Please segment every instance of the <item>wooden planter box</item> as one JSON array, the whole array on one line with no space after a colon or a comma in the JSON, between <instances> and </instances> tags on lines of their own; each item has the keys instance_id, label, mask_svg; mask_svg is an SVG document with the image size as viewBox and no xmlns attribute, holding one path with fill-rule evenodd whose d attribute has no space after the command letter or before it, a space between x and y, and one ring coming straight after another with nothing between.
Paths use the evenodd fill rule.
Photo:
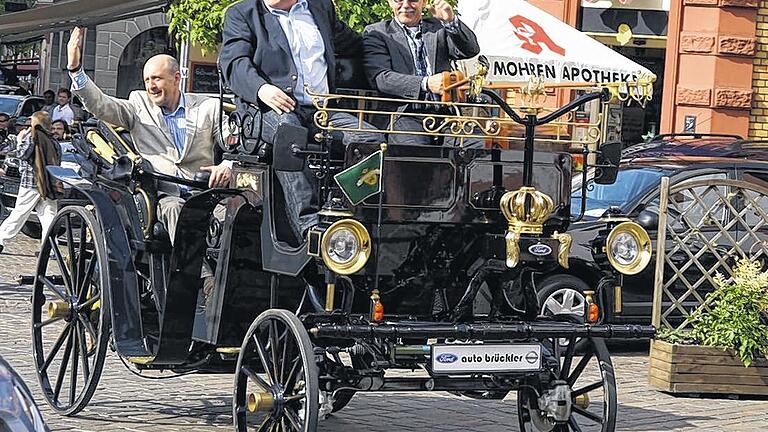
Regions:
<instances>
[{"instance_id":1,"label":"wooden planter box","mask_svg":"<svg viewBox=\"0 0 768 432\"><path fill-rule=\"evenodd\" d=\"M649 376L649 384L656 389L673 393L695 393L753 395L768 395L768 362L764 359L757 360L749 367L745 367L731 349L726 351L716 348L691 345L678 345L660 341L652 341L650 353Z\"/></svg>"}]
</instances>

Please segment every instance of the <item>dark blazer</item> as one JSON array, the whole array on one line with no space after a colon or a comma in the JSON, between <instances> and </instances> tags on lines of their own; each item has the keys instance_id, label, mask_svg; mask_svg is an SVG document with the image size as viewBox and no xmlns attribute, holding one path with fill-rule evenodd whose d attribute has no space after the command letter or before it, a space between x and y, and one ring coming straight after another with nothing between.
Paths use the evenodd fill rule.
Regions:
<instances>
[{"instance_id":1,"label":"dark blazer","mask_svg":"<svg viewBox=\"0 0 768 432\"><path fill-rule=\"evenodd\" d=\"M257 103L257 91L263 84L269 83L278 87L290 95L293 93L298 73L291 54L288 41L277 18L271 14L264 4L263 0L244 0L228 8L226 13L223 34L223 44L220 52L219 61L227 84L236 96L250 103ZM336 88L336 75L337 57L361 56L362 50L362 37L337 17L332 0L308 0L309 9L322 36L325 47L325 57L328 69L328 82L331 92Z\"/></svg>"},{"instance_id":2,"label":"dark blazer","mask_svg":"<svg viewBox=\"0 0 768 432\"><path fill-rule=\"evenodd\" d=\"M392 19L370 25L365 29L363 38L365 71L370 83L382 93L406 99L418 99L420 95L422 78L415 75L414 60L404 30L396 20ZM422 34L433 73L438 73L452 70L451 61L471 58L479 54L480 50L476 37L472 30L459 20L459 32L449 33L438 19L426 18L422 21Z\"/></svg>"}]
</instances>

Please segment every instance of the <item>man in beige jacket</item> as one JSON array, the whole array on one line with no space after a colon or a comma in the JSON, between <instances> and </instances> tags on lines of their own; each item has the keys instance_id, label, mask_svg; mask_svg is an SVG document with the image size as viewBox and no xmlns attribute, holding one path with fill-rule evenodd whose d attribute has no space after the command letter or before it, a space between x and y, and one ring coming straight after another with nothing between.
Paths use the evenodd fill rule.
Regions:
<instances>
[{"instance_id":1,"label":"man in beige jacket","mask_svg":"<svg viewBox=\"0 0 768 432\"><path fill-rule=\"evenodd\" d=\"M151 163L155 171L163 174L191 179L199 171L211 172L209 187L226 187L231 179L231 163L213 164L213 147L223 139L226 132L219 131L219 101L213 98L183 93L179 87L181 76L178 62L173 57L166 55L157 55L146 61L143 72L145 91L132 91L127 100L105 95L82 70L80 51L84 29L76 27L72 31L68 45L68 68L72 81L72 89L80 98L88 111L101 120L123 127L130 131L137 150L142 157ZM165 224L173 242L178 218L187 191L173 184L161 183L158 210L160 220Z\"/></svg>"}]
</instances>

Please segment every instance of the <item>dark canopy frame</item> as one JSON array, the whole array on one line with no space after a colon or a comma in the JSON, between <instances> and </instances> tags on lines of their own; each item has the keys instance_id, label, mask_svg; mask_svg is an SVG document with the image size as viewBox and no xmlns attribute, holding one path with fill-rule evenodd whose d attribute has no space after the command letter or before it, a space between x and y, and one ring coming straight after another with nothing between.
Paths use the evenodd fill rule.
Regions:
<instances>
[{"instance_id":1,"label":"dark canopy frame","mask_svg":"<svg viewBox=\"0 0 768 432\"><path fill-rule=\"evenodd\" d=\"M90 0L63 0L51 5L38 7L28 10L0 15L0 43L23 42L39 38L49 33L71 29L75 26L90 26L143 15L164 10L169 0L101 0L97 2Z\"/></svg>"}]
</instances>

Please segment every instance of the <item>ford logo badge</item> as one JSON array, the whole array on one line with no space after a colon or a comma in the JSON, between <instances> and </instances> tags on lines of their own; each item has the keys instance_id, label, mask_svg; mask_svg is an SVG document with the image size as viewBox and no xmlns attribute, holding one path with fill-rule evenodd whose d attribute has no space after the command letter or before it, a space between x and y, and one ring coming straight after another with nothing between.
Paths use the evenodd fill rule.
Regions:
<instances>
[{"instance_id":1,"label":"ford logo badge","mask_svg":"<svg viewBox=\"0 0 768 432\"><path fill-rule=\"evenodd\" d=\"M552 248L544 244L538 243L529 247L528 250L531 254L540 257L550 255L552 252Z\"/></svg>"},{"instance_id":2,"label":"ford logo badge","mask_svg":"<svg viewBox=\"0 0 768 432\"><path fill-rule=\"evenodd\" d=\"M450 353L444 353L437 356L436 359L438 362L446 364L449 363L453 363L457 361L458 360L458 356L454 354Z\"/></svg>"}]
</instances>

